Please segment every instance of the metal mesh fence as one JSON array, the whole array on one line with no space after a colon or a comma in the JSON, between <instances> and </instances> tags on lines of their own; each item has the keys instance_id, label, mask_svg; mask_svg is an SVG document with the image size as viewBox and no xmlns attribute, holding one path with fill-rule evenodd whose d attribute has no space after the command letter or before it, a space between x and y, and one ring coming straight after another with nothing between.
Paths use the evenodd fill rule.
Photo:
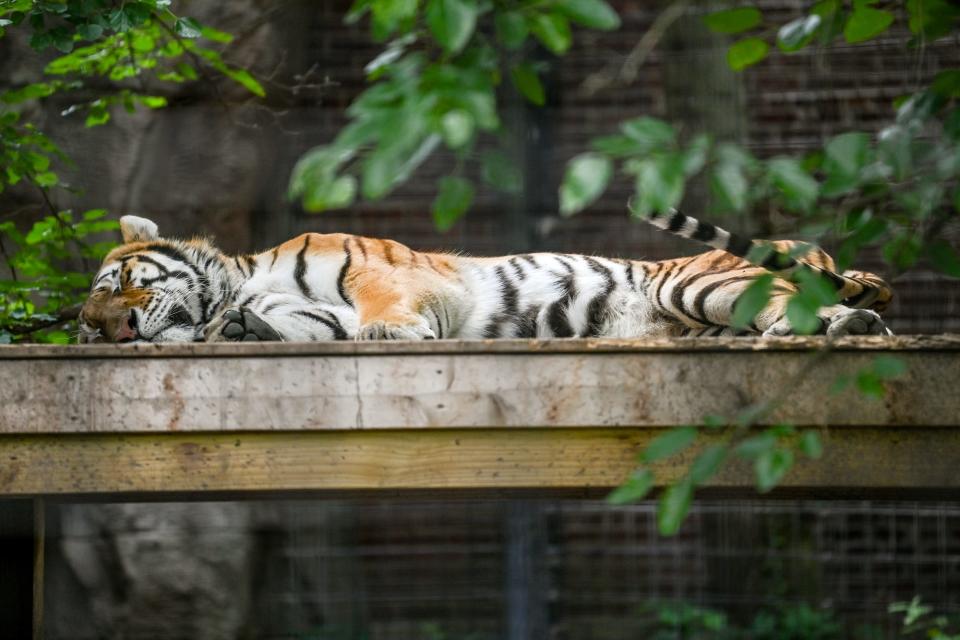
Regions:
<instances>
[{"instance_id":1,"label":"metal mesh fence","mask_svg":"<svg viewBox=\"0 0 960 640\"><path fill-rule=\"evenodd\" d=\"M677 538L658 536L653 503L615 509L602 503L577 501L347 502L333 506L304 502L272 507L285 530L263 547L270 576L261 583L257 619L270 621L260 629L265 638L482 638L633 639L649 637L658 614L684 605L723 612L731 625L749 626L761 611L797 611L800 605L843 626L840 637L895 637L901 620L887 613L888 604L919 595L941 613L960 614L960 506L903 502L698 502Z\"/></svg>"}]
</instances>

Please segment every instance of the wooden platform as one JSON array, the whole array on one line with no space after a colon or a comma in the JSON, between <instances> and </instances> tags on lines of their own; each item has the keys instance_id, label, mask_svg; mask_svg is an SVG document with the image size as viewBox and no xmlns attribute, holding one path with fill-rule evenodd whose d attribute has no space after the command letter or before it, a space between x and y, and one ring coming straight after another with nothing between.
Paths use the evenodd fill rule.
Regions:
<instances>
[{"instance_id":1,"label":"wooden platform","mask_svg":"<svg viewBox=\"0 0 960 640\"><path fill-rule=\"evenodd\" d=\"M0 496L157 496L175 493L201 497L218 493L478 490L603 491L621 482L634 466L637 451L668 427L698 422L707 414L733 414L743 407L789 391L788 399L768 420L822 428L825 458L799 464L783 483L787 491L873 493L960 490L960 336L842 339L829 344L822 338L613 341L599 340L379 343L2 346L0 355ZM909 366L905 375L889 383L886 400L867 399L852 389L836 395L829 390L837 375L854 372L882 352L893 352ZM752 470L734 466L715 477L712 486L737 493L751 487ZM661 467L663 480L675 477L683 462Z\"/></svg>"}]
</instances>

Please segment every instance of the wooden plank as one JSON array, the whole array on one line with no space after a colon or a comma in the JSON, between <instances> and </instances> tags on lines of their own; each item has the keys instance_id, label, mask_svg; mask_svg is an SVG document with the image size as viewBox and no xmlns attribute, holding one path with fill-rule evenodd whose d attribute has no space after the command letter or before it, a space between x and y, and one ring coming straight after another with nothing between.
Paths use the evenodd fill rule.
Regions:
<instances>
[{"instance_id":1,"label":"wooden plank","mask_svg":"<svg viewBox=\"0 0 960 640\"><path fill-rule=\"evenodd\" d=\"M903 351L898 355L908 366L907 374L888 383L889 395L881 402L851 390L839 395L830 392L835 377L869 366L876 354L862 351L814 355L800 351L741 351L711 352L666 350L646 352L578 353L548 352L447 354L274 356L165 358L0 359L0 433L100 433L437 428L667 426L698 422L708 414L732 415L748 404L768 401L787 388L792 393L769 420L803 425L960 426L960 398L954 389L960 377L960 354L949 350Z\"/></svg>"},{"instance_id":2,"label":"wooden plank","mask_svg":"<svg viewBox=\"0 0 960 640\"><path fill-rule=\"evenodd\" d=\"M0 436L0 495L82 495L104 493L148 494L170 492L299 491L307 490L540 489L607 488L620 483L634 467L636 453L662 430L643 428L600 428L554 429L517 428L484 430L460 429L115 435L111 434ZM960 456L960 430L876 427L830 429L825 435L825 457L817 462L801 462L782 482L785 488L842 490L927 489L960 489L956 463ZM715 478L711 487L748 489L752 484L752 469L736 464ZM661 480L673 480L695 453L692 449L680 462L658 468Z\"/></svg>"},{"instance_id":3,"label":"wooden plank","mask_svg":"<svg viewBox=\"0 0 960 640\"><path fill-rule=\"evenodd\" d=\"M805 351L825 349L837 351L960 351L960 335L876 336L848 337L832 339L821 336L767 338L743 337L611 339L485 340L464 341L452 340L412 341L285 343L183 343L157 344L23 345L0 345L0 360L122 358L161 358L298 356L303 357L338 355L472 354L597 353L695 352L706 353L734 351L757 352Z\"/></svg>"}]
</instances>

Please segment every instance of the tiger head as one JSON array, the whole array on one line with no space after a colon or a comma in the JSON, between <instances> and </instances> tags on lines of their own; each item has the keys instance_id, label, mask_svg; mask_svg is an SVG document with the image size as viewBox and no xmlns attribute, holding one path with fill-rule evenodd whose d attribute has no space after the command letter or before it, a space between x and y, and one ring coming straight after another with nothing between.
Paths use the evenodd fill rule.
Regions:
<instances>
[{"instance_id":1,"label":"tiger head","mask_svg":"<svg viewBox=\"0 0 960 640\"><path fill-rule=\"evenodd\" d=\"M123 244L108 254L93 281L91 292L79 315L79 342L181 342L201 339L204 326L230 291L230 273L221 254L204 240L179 241L159 238L157 224L147 219L135 216L123 216L120 221Z\"/></svg>"}]
</instances>

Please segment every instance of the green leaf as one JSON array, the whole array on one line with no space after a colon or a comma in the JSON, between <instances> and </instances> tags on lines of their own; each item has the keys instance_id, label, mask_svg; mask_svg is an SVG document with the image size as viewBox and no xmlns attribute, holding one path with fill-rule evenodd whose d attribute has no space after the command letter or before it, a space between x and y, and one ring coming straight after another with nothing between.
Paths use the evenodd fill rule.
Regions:
<instances>
[{"instance_id":1,"label":"green leaf","mask_svg":"<svg viewBox=\"0 0 960 640\"><path fill-rule=\"evenodd\" d=\"M827 279L814 271L806 269L801 269L794 275L800 286L800 290L790 299L787 305L786 315L794 332L800 334L813 334L820 330L823 323L818 314L818 310L822 307L835 304L837 300L837 292Z\"/></svg>"},{"instance_id":2,"label":"green leaf","mask_svg":"<svg viewBox=\"0 0 960 640\"><path fill-rule=\"evenodd\" d=\"M683 170L683 156L677 153L669 153L642 160L632 160L627 163L625 170L636 175L636 199L629 204L633 215L645 218L650 216L652 212L663 213L677 206L682 199L685 187L685 176Z\"/></svg>"},{"instance_id":3,"label":"green leaf","mask_svg":"<svg viewBox=\"0 0 960 640\"><path fill-rule=\"evenodd\" d=\"M514 85L523 96L532 103L538 106L543 106L545 102L545 93L544 88L533 66L529 63L522 63L511 67L511 79Z\"/></svg>"},{"instance_id":4,"label":"green leaf","mask_svg":"<svg viewBox=\"0 0 960 640\"><path fill-rule=\"evenodd\" d=\"M520 47L526 39L529 33L527 22L523 15L517 11L497 11L495 17L495 27L497 36L507 49L514 50Z\"/></svg>"},{"instance_id":5,"label":"green leaf","mask_svg":"<svg viewBox=\"0 0 960 640\"><path fill-rule=\"evenodd\" d=\"M820 26L822 22L822 17L816 14L812 14L807 16L799 18L785 24L778 30L777 39L777 45L782 51L789 52L794 52L804 47L810 42Z\"/></svg>"},{"instance_id":6,"label":"green leaf","mask_svg":"<svg viewBox=\"0 0 960 640\"><path fill-rule=\"evenodd\" d=\"M660 499L657 514L658 530L662 536L671 536L677 533L688 512L692 500L694 487L690 480L684 479L666 489Z\"/></svg>"},{"instance_id":7,"label":"green leaf","mask_svg":"<svg viewBox=\"0 0 960 640\"><path fill-rule=\"evenodd\" d=\"M811 211L817 199L819 191L819 185L803 168L797 160L790 158L776 158L769 161L768 166L771 182L784 195L788 208L802 212L807 212Z\"/></svg>"},{"instance_id":8,"label":"green leaf","mask_svg":"<svg viewBox=\"0 0 960 640\"><path fill-rule=\"evenodd\" d=\"M474 129L474 120L470 113L461 109L455 109L446 113L441 120L441 127L443 136L446 143L450 148L457 149L462 147L468 143L472 137Z\"/></svg>"},{"instance_id":9,"label":"green leaf","mask_svg":"<svg viewBox=\"0 0 960 640\"><path fill-rule=\"evenodd\" d=\"M728 446L721 444L711 444L700 453L691 466L689 473L690 481L695 485L699 485L705 482L715 474L727 456L728 450Z\"/></svg>"},{"instance_id":10,"label":"green leaf","mask_svg":"<svg viewBox=\"0 0 960 640\"><path fill-rule=\"evenodd\" d=\"M167 100L164 96L149 96L141 95L137 96L137 100L149 108L153 109L162 108L168 105Z\"/></svg>"},{"instance_id":11,"label":"green leaf","mask_svg":"<svg viewBox=\"0 0 960 640\"><path fill-rule=\"evenodd\" d=\"M954 278L960 278L960 258L954 248L944 240L936 240L928 244L926 254L930 261L940 271Z\"/></svg>"},{"instance_id":12,"label":"green leaf","mask_svg":"<svg viewBox=\"0 0 960 640\"><path fill-rule=\"evenodd\" d=\"M757 488L762 493L766 493L775 487L790 469L794 461L793 451L778 448L766 451L760 454L755 461L754 466Z\"/></svg>"},{"instance_id":13,"label":"green leaf","mask_svg":"<svg viewBox=\"0 0 960 640\"><path fill-rule=\"evenodd\" d=\"M759 456L772 450L776 445L778 439L777 436L769 432L764 432L754 436L742 440L734 449L734 453L739 456L748 459L755 459Z\"/></svg>"},{"instance_id":14,"label":"green leaf","mask_svg":"<svg viewBox=\"0 0 960 640\"><path fill-rule=\"evenodd\" d=\"M889 355L881 355L874 358L872 366L873 372L881 379L892 379L903 375L907 369L906 363L902 359Z\"/></svg>"},{"instance_id":15,"label":"green leaf","mask_svg":"<svg viewBox=\"0 0 960 640\"><path fill-rule=\"evenodd\" d=\"M568 18L572 21L590 28L602 30L614 30L620 27L621 21L615 10L603 0L557 0L554 6Z\"/></svg>"},{"instance_id":16,"label":"green leaf","mask_svg":"<svg viewBox=\"0 0 960 640\"><path fill-rule=\"evenodd\" d=\"M265 91L262 86L249 72L244 69L228 69L222 70L227 76L242 86L255 95L261 97L265 97Z\"/></svg>"},{"instance_id":17,"label":"green leaf","mask_svg":"<svg viewBox=\"0 0 960 640\"><path fill-rule=\"evenodd\" d=\"M200 31L202 36L208 40L219 43L228 44L232 42L235 37L231 34L206 26L202 26Z\"/></svg>"},{"instance_id":18,"label":"green leaf","mask_svg":"<svg viewBox=\"0 0 960 640\"><path fill-rule=\"evenodd\" d=\"M176 20L173 27L176 34L184 38L192 39L199 38L203 32L203 27L196 19L189 17L181 17Z\"/></svg>"},{"instance_id":19,"label":"green leaf","mask_svg":"<svg viewBox=\"0 0 960 640\"><path fill-rule=\"evenodd\" d=\"M847 193L854 189L859 183L861 174L869 161L869 137L866 133L850 132L833 137L826 145L822 168L826 176L821 193L824 197L831 197Z\"/></svg>"},{"instance_id":20,"label":"green leaf","mask_svg":"<svg viewBox=\"0 0 960 640\"><path fill-rule=\"evenodd\" d=\"M530 20L529 25L534 36L549 50L557 55L562 55L569 49L572 43L572 33L566 17L559 13L538 13Z\"/></svg>"},{"instance_id":21,"label":"green leaf","mask_svg":"<svg viewBox=\"0 0 960 640\"><path fill-rule=\"evenodd\" d=\"M746 208L748 189L748 184L745 176L740 166L729 163L721 163L714 166L710 174L710 182L711 190L717 200L720 209L741 212Z\"/></svg>"},{"instance_id":22,"label":"green leaf","mask_svg":"<svg viewBox=\"0 0 960 640\"><path fill-rule=\"evenodd\" d=\"M332 180L316 180L305 187L303 197L303 206L306 211L316 213L328 210L342 208L351 205L355 199L357 188L357 182L355 177L351 175L344 175Z\"/></svg>"},{"instance_id":23,"label":"green leaf","mask_svg":"<svg viewBox=\"0 0 960 640\"><path fill-rule=\"evenodd\" d=\"M736 42L730 46L727 52L727 61L730 68L736 71L738 71L762 61L767 55L769 50L769 46L765 41L758 38L746 38Z\"/></svg>"},{"instance_id":24,"label":"green leaf","mask_svg":"<svg viewBox=\"0 0 960 640\"><path fill-rule=\"evenodd\" d=\"M701 134L696 136L692 139L683 153L683 169L685 176L690 177L697 173L702 169L706 162L707 154L712 143L711 137L706 134Z\"/></svg>"},{"instance_id":25,"label":"green leaf","mask_svg":"<svg viewBox=\"0 0 960 640\"><path fill-rule=\"evenodd\" d=\"M56 185L59 181L58 177L55 173L48 171L36 174L33 179L36 184L41 187L51 187Z\"/></svg>"},{"instance_id":26,"label":"green leaf","mask_svg":"<svg viewBox=\"0 0 960 640\"><path fill-rule=\"evenodd\" d=\"M773 283L773 274L768 273L760 276L750 284L736 300L731 321L731 326L737 329L745 329L752 324L757 314L764 309L769 301Z\"/></svg>"},{"instance_id":27,"label":"green leaf","mask_svg":"<svg viewBox=\"0 0 960 640\"><path fill-rule=\"evenodd\" d=\"M649 463L669 457L681 451L693 443L699 433L697 428L692 426L672 428L654 439L640 455L640 460L645 463Z\"/></svg>"},{"instance_id":28,"label":"green leaf","mask_svg":"<svg viewBox=\"0 0 960 640\"><path fill-rule=\"evenodd\" d=\"M569 216L580 211L595 201L605 190L613 172L613 165L610 159L602 155L591 153L586 153L574 157L568 164L564 179L560 189L560 215Z\"/></svg>"},{"instance_id":29,"label":"green leaf","mask_svg":"<svg viewBox=\"0 0 960 640\"><path fill-rule=\"evenodd\" d=\"M814 430L806 430L801 435L799 443L799 449L803 454L812 459L819 459L823 453L823 446L819 434Z\"/></svg>"},{"instance_id":30,"label":"green leaf","mask_svg":"<svg viewBox=\"0 0 960 640\"><path fill-rule=\"evenodd\" d=\"M735 34L757 27L762 21L762 13L755 7L741 7L715 12L707 15L703 19L708 28L714 32L728 34Z\"/></svg>"},{"instance_id":31,"label":"green leaf","mask_svg":"<svg viewBox=\"0 0 960 640\"><path fill-rule=\"evenodd\" d=\"M644 116L626 122L621 125L622 132L637 143L638 153L642 153L668 146L673 144L676 138L676 132L670 124L658 119Z\"/></svg>"},{"instance_id":32,"label":"green leaf","mask_svg":"<svg viewBox=\"0 0 960 640\"><path fill-rule=\"evenodd\" d=\"M439 182L439 190L432 209L434 222L437 229L442 232L449 230L463 215L469 207L474 197L474 188L470 181L461 177L450 176L442 178Z\"/></svg>"},{"instance_id":33,"label":"green leaf","mask_svg":"<svg viewBox=\"0 0 960 640\"><path fill-rule=\"evenodd\" d=\"M651 471L647 469L638 469L620 486L607 495L606 500L609 504L620 505L641 501L648 494L653 487L654 483L654 477Z\"/></svg>"},{"instance_id":34,"label":"green leaf","mask_svg":"<svg viewBox=\"0 0 960 640\"><path fill-rule=\"evenodd\" d=\"M510 157L499 151L490 151L483 154L481 161L481 170L484 181L495 188L506 193L519 193L523 188L523 177L515 162Z\"/></svg>"},{"instance_id":35,"label":"green leaf","mask_svg":"<svg viewBox=\"0 0 960 640\"><path fill-rule=\"evenodd\" d=\"M624 135L612 135L595 138L591 140L591 147L595 150L610 156L619 157L623 157L642 153L643 149L635 140Z\"/></svg>"},{"instance_id":36,"label":"green leaf","mask_svg":"<svg viewBox=\"0 0 960 640\"><path fill-rule=\"evenodd\" d=\"M430 0L426 9L426 21L437 42L449 53L454 54L462 50L472 35L476 26L478 11L476 4L470 0Z\"/></svg>"},{"instance_id":37,"label":"green leaf","mask_svg":"<svg viewBox=\"0 0 960 640\"><path fill-rule=\"evenodd\" d=\"M855 3L854 10L848 19L843 31L846 41L851 44L865 41L874 38L888 29L893 22L894 16L890 11L875 9L862 3Z\"/></svg>"}]
</instances>

